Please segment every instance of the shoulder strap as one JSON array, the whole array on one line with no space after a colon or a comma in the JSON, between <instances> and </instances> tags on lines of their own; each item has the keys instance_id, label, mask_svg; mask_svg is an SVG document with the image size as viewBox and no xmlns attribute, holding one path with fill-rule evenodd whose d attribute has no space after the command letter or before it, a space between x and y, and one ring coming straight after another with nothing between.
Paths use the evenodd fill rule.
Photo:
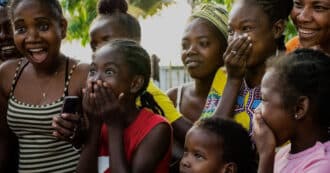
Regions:
<instances>
[{"instance_id":1,"label":"shoulder strap","mask_svg":"<svg viewBox=\"0 0 330 173\"><path fill-rule=\"evenodd\" d=\"M11 86L10 96L12 96L14 92L15 88L17 84L17 82L26 66L28 65L29 61L27 61L24 63L23 64L24 58L21 58L18 63L15 73L14 78L12 82L12 88Z\"/></svg>"},{"instance_id":2,"label":"shoulder strap","mask_svg":"<svg viewBox=\"0 0 330 173\"><path fill-rule=\"evenodd\" d=\"M77 64L74 64L69 72L69 66L70 58L67 58L66 61L65 77L65 82L64 95L66 96L70 95L68 94L69 92L69 83L73 72L77 66Z\"/></svg>"},{"instance_id":3,"label":"shoulder strap","mask_svg":"<svg viewBox=\"0 0 330 173\"><path fill-rule=\"evenodd\" d=\"M177 89L176 105L176 107L178 111L179 113L180 111L180 107L182 96L183 85L180 85Z\"/></svg>"}]
</instances>

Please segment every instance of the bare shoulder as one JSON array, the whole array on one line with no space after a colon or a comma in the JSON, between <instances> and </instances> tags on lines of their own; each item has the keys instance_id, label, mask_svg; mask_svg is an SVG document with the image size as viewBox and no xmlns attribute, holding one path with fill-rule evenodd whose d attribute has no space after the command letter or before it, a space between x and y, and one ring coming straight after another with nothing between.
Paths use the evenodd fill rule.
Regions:
<instances>
[{"instance_id":1,"label":"bare shoulder","mask_svg":"<svg viewBox=\"0 0 330 173\"><path fill-rule=\"evenodd\" d=\"M76 65L76 66L72 74L70 81L69 90L69 94L72 95L76 95L80 96L81 94L81 89L84 88L86 83L87 77L89 70L89 64L85 63L81 63L76 60L73 60Z\"/></svg>"},{"instance_id":2,"label":"bare shoulder","mask_svg":"<svg viewBox=\"0 0 330 173\"><path fill-rule=\"evenodd\" d=\"M0 87L1 91L1 94L5 94L5 95L9 94L11 87L12 82L14 78L16 70L18 66L20 59L11 59L13 60L8 60L4 62L0 65L0 79L1 83Z\"/></svg>"},{"instance_id":3,"label":"bare shoulder","mask_svg":"<svg viewBox=\"0 0 330 173\"><path fill-rule=\"evenodd\" d=\"M178 87L174 87L169 89L166 91L166 93L173 103L175 103L177 98Z\"/></svg>"}]
</instances>

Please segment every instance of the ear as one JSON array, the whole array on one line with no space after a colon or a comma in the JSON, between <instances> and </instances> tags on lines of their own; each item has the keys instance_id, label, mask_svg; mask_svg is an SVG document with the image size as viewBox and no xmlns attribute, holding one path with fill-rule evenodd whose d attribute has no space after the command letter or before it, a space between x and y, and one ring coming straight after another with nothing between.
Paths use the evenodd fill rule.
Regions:
<instances>
[{"instance_id":1,"label":"ear","mask_svg":"<svg viewBox=\"0 0 330 173\"><path fill-rule=\"evenodd\" d=\"M135 75L133 78L133 79L130 86L130 93L135 93L139 91L142 87L145 81L143 76L141 75Z\"/></svg>"},{"instance_id":2,"label":"ear","mask_svg":"<svg viewBox=\"0 0 330 173\"><path fill-rule=\"evenodd\" d=\"M237 171L237 165L235 163L231 162L227 163L223 166L223 167L221 171L218 172L220 173L236 173Z\"/></svg>"},{"instance_id":3,"label":"ear","mask_svg":"<svg viewBox=\"0 0 330 173\"><path fill-rule=\"evenodd\" d=\"M277 39L281 37L282 36L285 29L285 24L286 24L285 20L281 19L277 21L273 24L273 26L272 31L275 39Z\"/></svg>"},{"instance_id":4,"label":"ear","mask_svg":"<svg viewBox=\"0 0 330 173\"><path fill-rule=\"evenodd\" d=\"M63 39L66 37L67 27L67 20L64 18L63 17L60 21L61 36L62 40Z\"/></svg>"},{"instance_id":5,"label":"ear","mask_svg":"<svg viewBox=\"0 0 330 173\"><path fill-rule=\"evenodd\" d=\"M309 110L310 104L310 99L306 96L300 96L297 101L297 105L296 103L294 118L297 120L299 120L305 117L305 116Z\"/></svg>"}]
</instances>

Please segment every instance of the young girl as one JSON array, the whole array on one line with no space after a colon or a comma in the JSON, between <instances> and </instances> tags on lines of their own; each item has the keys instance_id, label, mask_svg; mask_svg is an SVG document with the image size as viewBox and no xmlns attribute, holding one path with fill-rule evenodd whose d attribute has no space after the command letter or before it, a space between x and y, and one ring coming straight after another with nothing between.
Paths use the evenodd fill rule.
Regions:
<instances>
[{"instance_id":1,"label":"young girl","mask_svg":"<svg viewBox=\"0 0 330 173\"><path fill-rule=\"evenodd\" d=\"M9 156L16 153L10 153L11 149L18 146L14 144L18 141L19 149L19 159L18 172L74 172L79 158L79 153L73 149L70 142L60 140L53 135L52 118L60 115L63 102L63 97L67 95L75 95L80 96L82 86L84 86L88 70L87 65L78 64L76 60L71 59L60 53L61 40L65 37L67 23L63 15L59 2L55 0L12 0L9 11L11 22L13 25L14 40L18 49L25 58L9 60L3 63L0 68L0 161L0 172L9 172L6 167L13 161ZM58 131L67 137L73 134L63 131ZM65 114L61 116L67 116L70 114Z\"/></svg>"},{"instance_id":2,"label":"young girl","mask_svg":"<svg viewBox=\"0 0 330 173\"><path fill-rule=\"evenodd\" d=\"M218 73L213 82L211 90L208 96L202 117L205 117L213 115L228 118L233 118L240 123L247 129L251 130L252 124L253 111L261 101L260 92L260 87L261 79L264 74L265 68L265 62L270 55L275 55L278 50L284 49L284 37L282 34L285 27L285 22L292 8L292 1L284 0L239 0L234 3L229 16L229 28L228 47L224 55L225 64L227 73L226 85L221 85L225 79L218 77Z\"/></svg>"},{"instance_id":3,"label":"young girl","mask_svg":"<svg viewBox=\"0 0 330 173\"><path fill-rule=\"evenodd\" d=\"M134 41L124 40L115 40L97 49L93 56L93 60L89 74L88 81L88 88L84 90L84 98L83 107L89 118L90 124L88 138L85 146L82 152L78 168L78 172L111 172L115 173L122 172L129 172L142 173L149 172L162 173L168 172L170 155L171 132L171 128L167 121L162 117L150 111L143 107L137 107L135 102L137 97L141 97L142 105L149 105L149 108L153 108L153 101L146 90L150 77L150 61L148 53Z\"/></svg>"},{"instance_id":4,"label":"young girl","mask_svg":"<svg viewBox=\"0 0 330 173\"><path fill-rule=\"evenodd\" d=\"M246 130L240 125L230 120L226 120L218 118L207 118L198 120L195 124L188 132L186 136L185 147L185 151L181 161L180 170L181 173L218 173L222 172L229 173L256 173L257 167L256 154L254 150L249 136Z\"/></svg>"},{"instance_id":5,"label":"young girl","mask_svg":"<svg viewBox=\"0 0 330 173\"><path fill-rule=\"evenodd\" d=\"M140 43L141 37L141 29L138 20L134 17L127 13L127 2L124 0L100 0L98 3L98 15L90 27L90 36L91 40L90 44L94 52L98 47L115 38L125 38L134 40ZM191 123L185 120L181 115L179 111L177 111L168 96L155 85L151 79L148 85L147 90L154 98L156 102L159 106L159 110L162 115L170 122L173 127L174 131L174 135L183 143L185 134L187 130L191 127ZM138 99L136 104L141 105L141 101L142 100Z\"/></svg>"},{"instance_id":6,"label":"young girl","mask_svg":"<svg viewBox=\"0 0 330 173\"><path fill-rule=\"evenodd\" d=\"M275 59L269 63L261 84L262 102L256 111L254 119L253 136L257 146L260 156L259 173L271 172L278 173L286 172L295 173L330 173L330 145L328 129L330 122L330 118L328 108L328 100L330 96L330 80L329 76L330 70L330 57L321 52L307 49L301 49L280 58ZM275 147L283 144L289 140L291 144L285 146L277 152L274 164Z\"/></svg>"}]
</instances>

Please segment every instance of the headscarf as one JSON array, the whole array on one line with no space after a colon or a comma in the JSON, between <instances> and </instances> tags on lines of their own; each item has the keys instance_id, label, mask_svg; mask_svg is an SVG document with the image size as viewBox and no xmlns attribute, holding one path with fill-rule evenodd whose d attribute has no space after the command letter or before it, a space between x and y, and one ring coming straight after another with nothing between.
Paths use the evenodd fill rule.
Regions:
<instances>
[{"instance_id":1,"label":"headscarf","mask_svg":"<svg viewBox=\"0 0 330 173\"><path fill-rule=\"evenodd\" d=\"M205 3L196 7L193 11L193 13L191 17L194 18L199 17L207 20L214 24L219 30L226 40L227 40L228 36L228 12L222 7L221 6L209 3Z\"/></svg>"}]
</instances>

